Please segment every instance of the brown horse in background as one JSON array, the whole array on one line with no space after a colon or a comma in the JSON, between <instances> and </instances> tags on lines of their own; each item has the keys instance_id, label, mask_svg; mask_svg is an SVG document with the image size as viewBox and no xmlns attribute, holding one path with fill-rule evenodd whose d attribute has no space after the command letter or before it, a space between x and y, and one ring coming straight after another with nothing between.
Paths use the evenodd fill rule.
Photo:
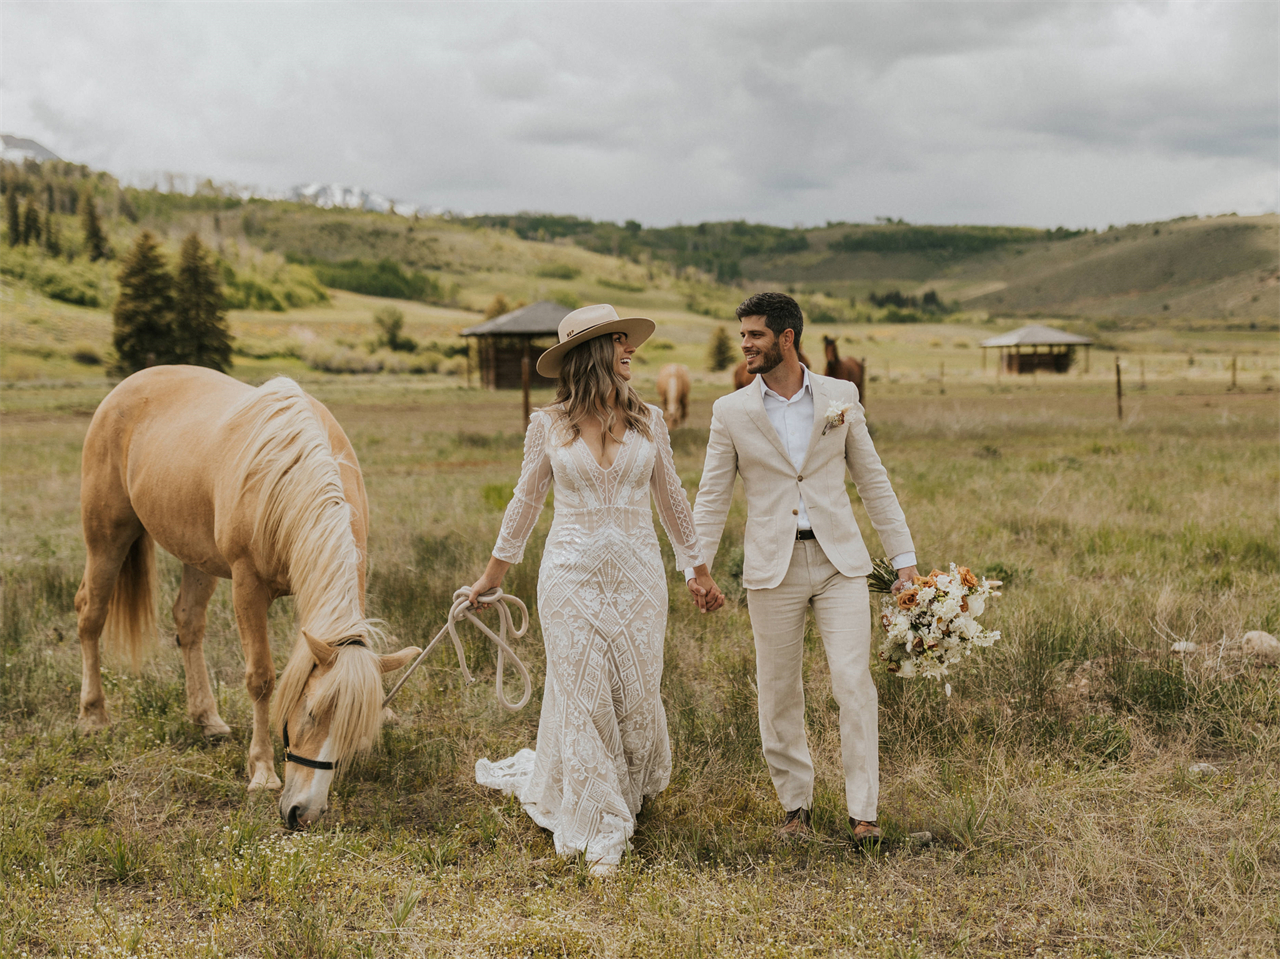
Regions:
<instances>
[{"instance_id":1,"label":"brown horse in background","mask_svg":"<svg viewBox=\"0 0 1280 959\"><path fill-rule=\"evenodd\" d=\"M657 389L661 398L664 411L664 417L668 430L673 430L683 424L688 416L688 406L691 387L691 382L688 368L682 364L665 364L659 371L657 378Z\"/></svg>"},{"instance_id":2,"label":"brown horse in background","mask_svg":"<svg viewBox=\"0 0 1280 959\"><path fill-rule=\"evenodd\" d=\"M382 723L382 673L405 666L419 651L413 647L385 656L374 651L382 632L364 615L368 508L360 467L345 433L325 407L283 376L256 388L199 366L158 366L137 373L121 382L98 407L85 438L82 460L81 512L87 551L85 574L75 598L82 654L81 727L93 729L108 724L98 656L101 636L137 661L155 632L156 542L185 564L173 612L184 662L189 718L208 735L228 735L211 689L203 651L207 607L220 578L231 579L234 611L246 663L246 684L254 711L248 762L249 790L280 789L269 730L272 719L286 740L285 777L279 811L291 828L312 823L325 811L331 780L357 753L372 747ZM294 595L299 634L279 680L280 694L270 710L276 678L268 636L268 609L276 597Z\"/></svg>"},{"instance_id":3,"label":"brown horse in background","mask_svg":"<svg viewBox=\"0 0 1280 959\"><path fill-rule=\"evenodd\" d=\"M845 380L853 383L857 388L860 400L865 406L864 375L864 367L860 361L850 358L840 358L838 354L836 340L824 335L823 340L826 362L825 375L832 378Z\"/></svg>"},{"instance_id":4,"label":"brown horse in background","mask_svg":"<svg viewBox=\"0 0 1280 959\"><path fill-rule=\"evenodd\" d=\"M734 390L741 389L755 380L755 374L749 373L747 369L747 363L745 359L736 366L733 375ZM811 370L812 366L808 357L798 345L797 348L798 358L803 366Z\"/></svg>"}]
</instances>

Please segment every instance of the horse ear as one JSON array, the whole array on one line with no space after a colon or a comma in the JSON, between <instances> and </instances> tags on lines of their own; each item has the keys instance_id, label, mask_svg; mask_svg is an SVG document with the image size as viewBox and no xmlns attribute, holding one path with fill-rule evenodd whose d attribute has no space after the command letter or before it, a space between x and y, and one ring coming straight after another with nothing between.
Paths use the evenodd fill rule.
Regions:
<instances>
[{"instance_id":1,"label":"horse ear","mask_svg":"<svg viewBox=\"0 0 1280 959\"><path fill-rule=\"evenodd\" d=\"M421 648L410 646L393 653L380 655L381 668L383 673L391 672L407 665L421 653Z\"/></svg>"},{"instance_id":2,"label":"horse ear","mask_svg":"<svg viewBox=\"0 0 1280 959\"><path fill-rule=\"evenodd\" d=\"M327 666L331 664L336 655L336 651L332 647L311 635L307 630L303 629L302 634L308 646L313 657L320 666Z\"/></svg>"}]
</instances>

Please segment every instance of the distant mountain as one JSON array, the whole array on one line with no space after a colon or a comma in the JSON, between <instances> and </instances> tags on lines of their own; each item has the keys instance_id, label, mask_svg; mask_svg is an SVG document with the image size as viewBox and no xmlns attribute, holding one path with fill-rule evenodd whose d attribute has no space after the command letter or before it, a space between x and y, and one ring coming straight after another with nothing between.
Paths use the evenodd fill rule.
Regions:
<instances>
[{"instance_id":1,"label":"distant mountain","mask_svg":"<svg viewBox=\"0 0 1280 959\"><path fill-rule=\"evenodd\" d=\"M417 205L399 203L381 194L341 184L312 183L293 187L286 195L289 200L308 203L324 209L339 208L364 210L383 213L396 213L411 217L418 209Z\"/></svg>"},{"instance_id":2,"label":"distant mountain","mask_svg":"<svg viewBox=\"0 0 1280 959\"><path fill-rule=\"evenodd\" d=\"M15 163L21 163L28 158L41 162L49 160L56 161L62 159L35 140L10 134L0 134L0 141L2 145L0 152L0 159Z\"/></svg>"}]
</instances>

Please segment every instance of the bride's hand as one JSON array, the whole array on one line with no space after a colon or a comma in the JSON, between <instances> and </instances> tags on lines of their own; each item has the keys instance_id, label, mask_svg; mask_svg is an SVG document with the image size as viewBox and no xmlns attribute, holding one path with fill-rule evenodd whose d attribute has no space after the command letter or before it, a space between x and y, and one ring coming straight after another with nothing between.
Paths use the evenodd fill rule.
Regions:
<instances>
[{"instance_id":1,"label":"bride's hand","mask_svg":"<svg viewBox=\"0 0 1280 959\"><path fill-rule=\"evenodd\" d=\"M492 604L478 602L478 598L500 586L507 571L511 564L491 557L487 567L483 574L470 588L469 601L471 608L488 609Z\"/></svg>"}]
</instances>

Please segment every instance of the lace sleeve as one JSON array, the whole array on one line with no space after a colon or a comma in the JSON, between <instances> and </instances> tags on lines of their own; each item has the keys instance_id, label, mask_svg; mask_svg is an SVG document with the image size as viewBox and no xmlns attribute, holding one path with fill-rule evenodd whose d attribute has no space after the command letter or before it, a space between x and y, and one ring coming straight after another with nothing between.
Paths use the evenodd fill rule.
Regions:
<instances>
[{"instance_id":1,"label":"lace sleeve","mask_svg":"<svg viewBox=\"0 0 1280 959\"><path fill-rule=\"evenodd\" d=\"M548 449L549 417L544 413L534 413L525 436L523 462L520 477L511 500L506 509L498 538L492 553L495 558L515 564L522 560L525 546L541 512L553 475Z\"/></svg>"},{"instance_id":2,"label":"lace sleeve","mask_svg":"<svg viewBox=\"0 0 1280 959\"><path fill-rule=\"evenodd\" d=\"M654 409L653 414L653 440L655 448L655 458L650 487L660 520L674 549L677 568L684 569L701 565L703 560L688 498L676 471L668 432L660 411Z\"/></svg>"}]
</instances>

